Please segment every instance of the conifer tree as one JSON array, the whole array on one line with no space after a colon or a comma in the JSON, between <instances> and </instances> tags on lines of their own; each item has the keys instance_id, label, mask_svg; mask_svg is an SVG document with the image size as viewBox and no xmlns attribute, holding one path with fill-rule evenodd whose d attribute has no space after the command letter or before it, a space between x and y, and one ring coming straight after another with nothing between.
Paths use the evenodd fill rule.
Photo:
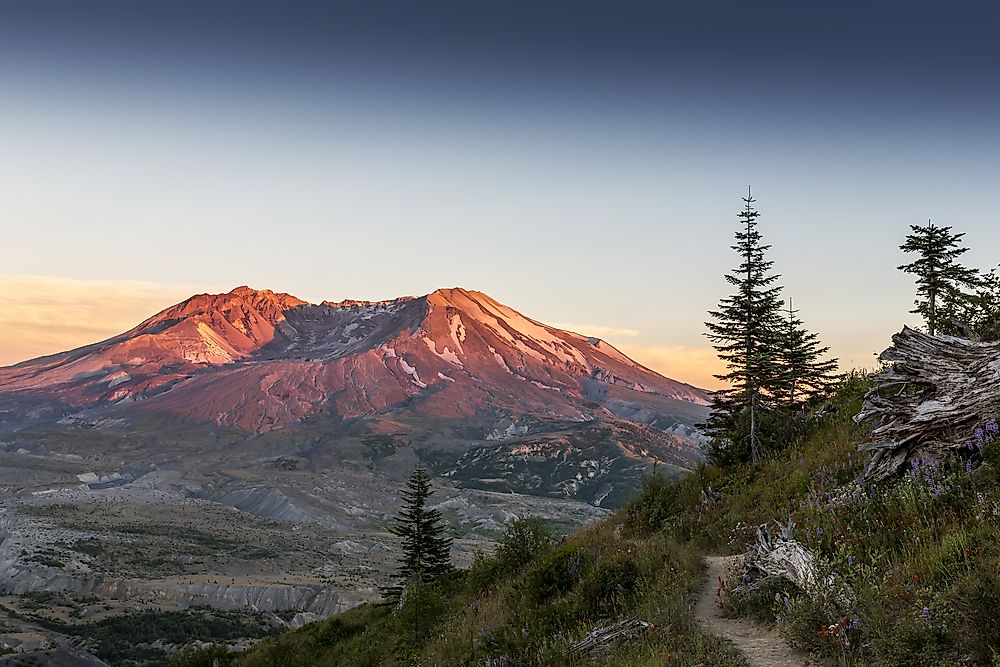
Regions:
<instances>
[{"instance_id":1,"label":"conifer tree","mask_svg":"<svg viewBox=\"0 0 1000 667\"><path fill-rule=\"evenodd\" d=\"M969 310L964 319L971 323L973 335L981 341L995 341L1000 340L1000 267L995 267L986 274L982 276L971 301Z\"/></svg>"},{"instance_id":2,"label":"conifer tree","mask_svg":"<svg viewBox=\"0 0 1000 667\"><path fill-rule=\"evenodd\" d=\"M752 461L759 462L763 454L760 434L761 414L771 407L773 398L780 389L781 373L779 358L782 301L779 296L782 287L775 284L779 276L772 273L773 262L764 258L769 245L763 244L757 225L758 212L753 205L755 201L748 190L748 196L743 198L744 208L738 215L742 227L735 234L736 242L732 247L741 259L740 264L724 277L735 289L735 293L720 300L717 310L709 311L711 321L706 322L707 334L720 358L726 363L727 372L716 377L730 386L713 394L710 414L703 427L717 448L737 448L726 457L732 459L734 454L746 452Z\"/></svg>"},{"instance_id":3,"label":"conifer tree","mask_svg":"<svg viewBox=\"0 0 1000 667\"><path fill-rule=\"evenodd\" d=\"M779 360L782 371L782 390L780 396L782 404L789 409L798 408L812 399L828 395L840 378L836 373L838 359L823 359L829 351L829 347L822 345L816 333L808 331L797 315L798 311L793 309L791 299L789 299L782 330Z\"/></svg>"},{"instance_id":4,"label":"conifer tree","mask_svg":"<svg viewBox=\"0 0 1000 667\"><path fill-rule=\"evenodd\" d=\"M427 500L433 492L430 486L430 478L423 466L418 465L411 474L405 489L401 494L404 503L389 531L402 538L402 559L395 576L400 585L389 591L397 594L410 582L429 582L452 570L450 555L452 539L445 534L445 529L440 512L427 507Z\"/></svg>"},{"instance_id":5,"label":"conifer tree","mask_svg":"<svg viewBox=\"0 0 1000 667\"><path fill-rule=\"evenodd\" d=\"M905 241L899 248L906 253L916 253L920 256L911 263L899 266L898 270L916 275L917 295L912 313L918 314L923 318L929 334L948 333L955 334L960 333L955 324L956 315L966 306L970 295L964 290L978 286L978 271L961 265L956 260L969 249L959 245L964 233L952 234L952 227L937 227L929 220L927 226L910 225L912 233L906 236Z\"/></svg>"}]
</instances>

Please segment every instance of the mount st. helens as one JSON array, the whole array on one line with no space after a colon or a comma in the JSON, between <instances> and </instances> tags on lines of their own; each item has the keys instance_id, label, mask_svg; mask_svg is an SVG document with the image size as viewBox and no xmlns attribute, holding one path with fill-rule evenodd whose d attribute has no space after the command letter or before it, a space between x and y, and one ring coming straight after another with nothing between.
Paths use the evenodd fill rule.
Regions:
<instances>
[{"instance_id":1,"label":"mount st. helens","mask_svg":"<svg viewBox=\"0 0 1000 667\"><path fill-rule=\"evenodd\" d=\"M699 458L699 435L694 426L706 415L707 393L644 368L604 341L553 328L528 318L482 293L455 288L382 302L349 301L312 305L290 295L239 287L226 294L194 296L109 340L0 369L0 451L102 464L79 479L89 485L153 489L230 505L261 517L356 526L384 519L395 485L417 462L424 462L450 489L533 496L613 508L633 493L652 464L680 473ZM481 500L455 505L456 520L488 529L504 519ZM315 480L337 480L338 492L325 493Z\"/></svg>"},{"instance_id":2,"label":"mount st. helens","mask_svg":"<svg viewBox=\"0 0 1000 667\"><path fill-rule=\"evenodd\" d=\"M351 301L311 305L292 296L240 287L225 295L197 295L152 317L131 330L106 341L0 370L0 393L60 403L62 421L161 412L258 433L322 418L345 426L356 420L370 420L373 432L386 432L379 422L434 419L467 424L470 439L497 440L552 430L547 426L585 423L616 418L647 424L672 436L650 438L657 445L673 444L678 449L670 464L692 459L691 428L707 399L704 391L663 377L636 363L605 342L549 327L527 318L479 292L444 288L424 297L378 302Z\"/></svg>"}]
</instances>

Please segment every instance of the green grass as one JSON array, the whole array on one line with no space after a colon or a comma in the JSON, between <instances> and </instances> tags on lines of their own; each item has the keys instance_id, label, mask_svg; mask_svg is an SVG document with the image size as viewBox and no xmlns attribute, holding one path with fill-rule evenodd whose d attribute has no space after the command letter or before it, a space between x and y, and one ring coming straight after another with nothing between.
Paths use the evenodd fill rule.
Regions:
<instances>
[{"instance_id":1,"label":"green grass","mask_svg":"<svg viewBox=\"0 0 1000 667\"><path fill-rule=\"evenodd\" d=\"M541 523L529 524L529 529L512 536L495 556L479 558L472 568L409 595L400 613L385 605L368 605L265 641L244 654L226 656L226 664L244 667L308 665L483 665L488 659L506 657L511 664L526 665L718 665L722 667L743 667L743 659L722 641L703 633L691 616L688 604L704 579L701 555L693 546L682 544L664 532L640 534L621 516L592 526L556 543ZM568 648L598 626L633 616L655 624L655 628L636 640L618 645L594 660L571 654ZM177 658L176 665L197 665L200 655L186 654Z\"/></svg>"},{"instance_id":2,"label":"green grass","mask_svg":"<svg viewBox=\"0 0 1000 667\"><path fill-rule=\"evenodd\" d=\"M775 625L788 641L830 665L943 666L1000 664L1000 472L991 465L978 466L977 458L944 463L893 483L874 486L858 483L866 458L857 450L866 432L852 420L869 385L861 376L847 377L832 400L833 412L822 418L806 418L792 430L795 438L758 465L722 468L704 465L677 482L654 476L646 481L643 491L613 516L554 543L537 523L511 535L495 556L479 558L472 568L416 593L397 614L388 606L368 605L265 641L246 653L222 655L223 664L245 667L293 665L481 665L491 658L506 657L511 665L743 665L742 659L726 642L703 633L691 615L692 602L704 579L703 555L742 552L755 537L756 526L776 520L793 523L795 536L817 556L824 584L807 595L787 584L773 583L751 595L728 598L725 612ZM595 627L633 616L655 624L655 630L590 660L571 654L568 648ZM982 457L1000 462L1000 440L986 447ZM177 659L178 666L201 664L193 654Z\"/></svg>"}]
</instances>

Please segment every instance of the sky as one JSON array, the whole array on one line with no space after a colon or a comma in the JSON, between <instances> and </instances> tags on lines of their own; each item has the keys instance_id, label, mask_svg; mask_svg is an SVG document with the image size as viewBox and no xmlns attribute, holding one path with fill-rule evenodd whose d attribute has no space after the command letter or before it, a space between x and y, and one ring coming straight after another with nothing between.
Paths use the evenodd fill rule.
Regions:
<instances>
[{"instance_id":1,"label":"sky","mask_svg":"<svg viewBox=\"0 0 1000 667\"><path fill-rule=\"evenodd\" d=\"M751 186L784 292L845 367L869 367L902 324L912 324L912 279L896 270L907 226L932 220L967 233L969 265L987 268L1000 263L1000 9L992 2L775 2L409 1L90 3L39 0L0 4L0 363L8 363L109 337L192 293L225 291L242 284L288 292L307 300L382 299L456 286L480 290L535 319L600 336L666 375L711 388L718 365L704 335L706 313L729 289L722 275L738 262L730 247L743 194Z\"/></svg>"}]
</instances>

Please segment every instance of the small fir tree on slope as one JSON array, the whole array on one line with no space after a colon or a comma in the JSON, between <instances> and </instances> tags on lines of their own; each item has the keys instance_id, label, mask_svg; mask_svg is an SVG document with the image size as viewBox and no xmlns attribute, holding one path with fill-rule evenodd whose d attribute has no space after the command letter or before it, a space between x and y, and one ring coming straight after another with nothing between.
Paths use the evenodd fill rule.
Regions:
<instances>
[{"instance_id":1,"label":"small fir tree on slope","mask_svg":"<svg viewBox=\"0 0 1000 667\"><path fill-rule=\"evenodd\" d=\"M782 370L781 385L779 397L783 406L791 410L801 409L804 405L815 399L829 396L842 377L836 373L839 361L833 358L825 359L830 347L822 345L816 333L808 331L798 316L798 311L793 309L791 299L789 299L780 336L779 363Z\"/></svg>"},{"instance_id":2,"label":"small fir tree on slope","mask_svg":"<svg viewBox=\"0 0 1000 667\"><path fill-rule=\"evenodd\" d=\"M427 501L432 492L429 475L423 467L418 465L414 470L401 494L403 505L389 531L402 539L402 557L395 576L397 584L388 590L389 594L398 596L407 585L431 582L451 570L451 550L452 538L448 536L440 512L427 507Z\"/></svg>"},{"instance_id":3,"label":"small fir tree on slope","mask_svg":"<svg viewBox=\"0 0 1000 667\"><path fill-rule=\"evenodd\" d=\"M900 265L898 270L916 275L917 295L912 313L920 315L924 320L929 334L961 334L957 321L961 313L969 304L971 296L965 291L979 286L978 270L964 267L956 260L969 249L959 245L965 233L952 234L952 227L937 227L929 220L927 226L910 225L912 233L906 236L905 241L899 248L906 253L918 253L918 258L908 264Z\"/></svg>"}]
</instances>

